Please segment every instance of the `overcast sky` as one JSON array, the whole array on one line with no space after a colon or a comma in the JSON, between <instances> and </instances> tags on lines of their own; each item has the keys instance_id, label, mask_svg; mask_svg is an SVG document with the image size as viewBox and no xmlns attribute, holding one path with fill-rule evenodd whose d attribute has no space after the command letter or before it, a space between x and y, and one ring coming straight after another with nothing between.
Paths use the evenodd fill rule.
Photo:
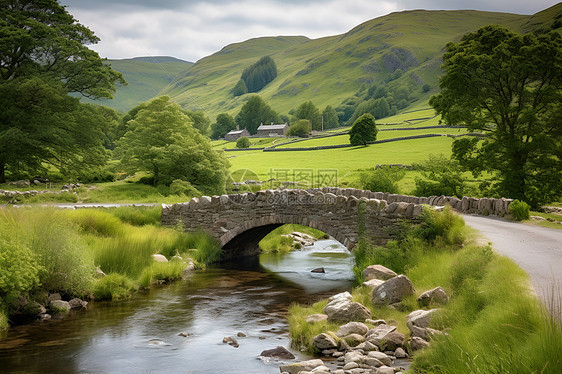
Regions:
<instances>
[{"instance_id":1,"label":"overcast sky","mask_svg":"<svg viewBox=\"0 0 562 374\"><path fill-rule=\"evenodd\" d=\"M526 14L533 14L559 2L553 0L394 0L193 0L60 0L62 4L68 6L67 10L81 23L89 27L102 40L93 47L102 57L115 58L162 55L171 56L194 62L219 50L226 45L256 37L286 35L302 35L312 38L317 38L345 33L362 22L396 11L415 9L471 9Z\"/></svg>"}]
</instances>

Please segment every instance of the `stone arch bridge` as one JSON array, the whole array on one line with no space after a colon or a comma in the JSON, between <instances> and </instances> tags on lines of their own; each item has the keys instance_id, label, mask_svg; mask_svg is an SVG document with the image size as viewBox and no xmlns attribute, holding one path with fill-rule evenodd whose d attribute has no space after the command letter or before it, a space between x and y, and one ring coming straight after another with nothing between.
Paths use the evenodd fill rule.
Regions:
<instances>
[{"instance_id":1,"label":"stone arch bridge","mask_svg":"<svg viewBox=\"0 0 562 374\"><path fill-rule=\"evenodd\" d=\"M195 198L188 202L162 206L162 225L176 225L181 221L187 231L203 230L218 240L223 251L223 260L241 257L254 256L260 253L258 244L261 239L275 228L288 223L304 225L320 230L335 238L350 250L356 245L359 236L358 231L359 227L378 244L384 244L397 232L399 220L416 220L422 211L422 205L413 202L403 201L388 202L374 197L372 192L359 190L332 188L327 187L322 189L299 190L266 190L255 193L248 193Z\"/></svg>"}]
</instances>

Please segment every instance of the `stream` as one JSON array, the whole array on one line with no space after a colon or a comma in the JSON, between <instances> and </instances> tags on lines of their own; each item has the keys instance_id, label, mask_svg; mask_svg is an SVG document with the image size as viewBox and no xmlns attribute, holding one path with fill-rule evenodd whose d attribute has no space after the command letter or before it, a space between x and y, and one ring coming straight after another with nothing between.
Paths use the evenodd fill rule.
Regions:
<instances>
[{"instance_id":1,"label":"stream","mask_svg":"<svg viewBox=\"0 0 562 374\"><path fill-rule=\"evenodd\" d=\"M289 306L293 303L310 304L318 300L351 288L353 282L352 265L353 258L341 244L331 239L318 241L312 247L282 255L262 255L259 260L227 264L194 273L189 279L152 289L121 302L91 302L86 310L72 312L66 318L13 327L0 342L0 372L15 373L277 373L282 362L274 359L258 358L261 351L281 345L291 350L301 360L311 358L291 348L286 317ZM240 343L238 348L222 343L223 337L232 336ZM324 267L326 274L309 272L317 267ZM189 333L188 337L178 336L183 332Z\"/></svg>"}]
</instances>

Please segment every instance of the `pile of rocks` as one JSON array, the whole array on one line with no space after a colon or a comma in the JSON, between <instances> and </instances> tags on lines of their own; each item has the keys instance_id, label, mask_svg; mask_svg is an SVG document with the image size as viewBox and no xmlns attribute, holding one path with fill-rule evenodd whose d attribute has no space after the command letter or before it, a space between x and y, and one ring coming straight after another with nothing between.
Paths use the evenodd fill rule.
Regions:
<instances>
[{"instance_id":1,"label":"pile of rocks","mask_svg":"<svg viewBox=\"0 0 562 374\"><path fill-rule=\"evenodd\" d=\"M20 295L16 304L16 314L25 317L36 317L41 320L48 320L55 316L59 317L64 315L73 309L79 309L86 308L89 302L76 298L74 298L67 301L63 300L59 293L50 294L46 293L31 300L28 295Z\"/></svg>"},{"instance_id":2,"label":"pile of rocks","mask_svg":"<svg viewBox=\"0 0 562 374\"><path fill-rule=\"evenodd\" d=\"M410 332L408 337L397 330L396 326L381 319L373 320L369 309L354 300L350 293L345 292L332 297L323 310L324 314L316 314L308 316L307 323L318 323L324 321L347 322L339 326L337 332L329 331L319 334L313 338L313 346L325 356L337 361L337 369L331 369L320 359L306 361L280 367L281 373L298 374L319 373L358 374L362 373L391 374L404 370L394 365L396 358L408 358L418 350L429 346L432 336L444 333L431 328L431 321L440 309L415 310L406 317L406 324ZM399 275L381 265L371 265L364 270L365 286L372 287L372 303L376 306L386 306L398 309L402 308L400 304L403 299L414 294L416 290L410 279L404 275ZM447 303L448 297L443 288L437 287L422 294L416 299L421 307Z\"/></svg>"},{"instance_id":3,"label":"pile of rocks","mask_svg":"<svg viewBox=\"0 0 562 374\"><path fill-rule=\"evenodd\" d=\"M305 233L299 232L292 232L289 234L285 235L281 235L281 236L290 238L293 242L293 247L302 247L311 246L314 244L317 239L312 236Z\"/></svg>"}]
</instances>

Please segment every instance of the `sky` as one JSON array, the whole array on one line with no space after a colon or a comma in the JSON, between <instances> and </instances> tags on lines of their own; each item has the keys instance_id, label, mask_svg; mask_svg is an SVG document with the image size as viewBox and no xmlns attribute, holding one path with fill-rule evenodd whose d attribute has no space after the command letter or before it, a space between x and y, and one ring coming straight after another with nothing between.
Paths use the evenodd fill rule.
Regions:
<instances>
[{"instance_id":1,"label":"sky","mask_svg":"<svg viewBox=\"0 0 562 374\"><path fill-rule=\"evenodd\" d=\"M147 0L59 0L78 21L92 30L101 40L97 45L89 46L103 57L118 59L145 56L171 56L193 62L218 51L229 44L265 36L287 36L302 35L313 39L321 37L342 34L365 21L397 11L417 9L439 9L443 10L468 9L524 14L533 14L559 2L553 0L343 0Z\"/></svg>"}]
</instances>

